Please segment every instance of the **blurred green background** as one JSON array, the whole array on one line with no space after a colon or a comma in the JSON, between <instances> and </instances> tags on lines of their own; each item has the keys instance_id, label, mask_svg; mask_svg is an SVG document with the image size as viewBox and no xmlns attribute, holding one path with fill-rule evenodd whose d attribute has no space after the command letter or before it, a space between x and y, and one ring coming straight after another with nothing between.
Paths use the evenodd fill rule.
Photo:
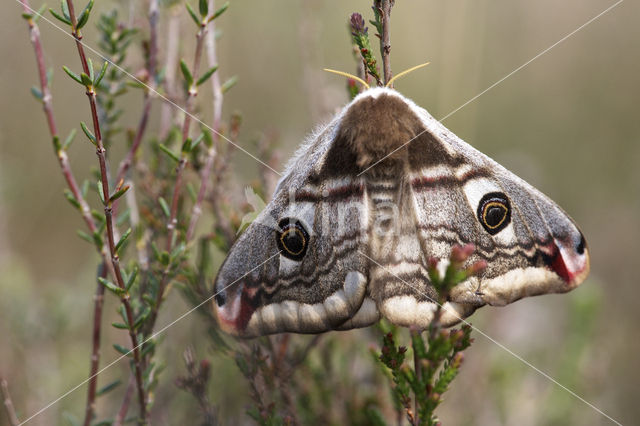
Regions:
<instances>
[{"instance_id":1,"label":"blurred green background","mask_svg":"<svg viewBox=\"0 0 640 426\"><path fill-rule=\"evenodd\" d=\"M589 279L573 293L526 299L504 308L483 308L470 318L475 326L625 425L640 419L640 359L638 254L640 250L640 32L638 3L627 0L452 115L444 122L453 132L533 184L559 203L580 224L591 249L592 271ZM89 368L90 328L97 256L74 232L84 224L62 195L64 183L52 151L41 108L28 91L37 81L34 57L19 2L7 0L0 3L0 372L8 379L21 418L34 413L85 378ZM225 115L241 110L244 120L238 143L252 150L251 142L263 131L278 132L282 165L308 132L348 101L343 79L320 71L325 67L351 72L355 70L346 23L350 12L358 11L371 18L370 1L235 1L218 24L223 32L218 44L222 78L237 74L240 82L225 96ZM607 8L613 1L434 0L417 2L397 1L392 16L392 66L395 73L428 60L432 64L396 82L396 88L439 118L445 116ZM607 419L481 335L475 332L476 343L467 352L462 372L438 413L446 424L611 424ZM155 424L173 424L187 417L193 401L171 383L183 369L181 353L189 343L204 355L209 347L197 315L185 318L167 331L160 357L168 364L153 412ZM77 55L71 39L42 19L40 23L47 62L54 70L53 99L61 134L89 119L84 93L61 72L64 64L77 68ZM213 384L226 384L212 394L231 412L246 401L246 387L231 366L213 377ZM81 418L85 397L84 386L43 413L32 424L62 424L66 412ZM95 160L94 150L79 137L70 150L77 177L86 177ZM125 20L144 21L143 2L97 1L97 13L117 6ZM253 159L238 153L233 169L239 188L248 184L256 169ZM190 307L174 291L158 324L166 324ZM128 96L130 108L124 124L135 126L142 101L137 93ZM183 57L190 57L193 46L192 26L183 25L180 41L184 46ZM125 373L128 367L121 362L104 373L101 383ZM208 94L199 99L201 119L212 121ZM126 336L105 327L105 341L126 344ZM85 42L96 47L94 24L88 23ZM113 320L116 303L107 301L104 324ZM117 357L114 350L104 344L102 365ZM159 105L156 101L151 126L158 125ZM134 72L142 61L133 55L129 62ZM346 332L335 338L345 341L352 332ZM230 422L249 422L244 416ZM166 13L159 26L163 34ZM103 415L110 407L100 406Z\"/></svg>"}]
</instances>

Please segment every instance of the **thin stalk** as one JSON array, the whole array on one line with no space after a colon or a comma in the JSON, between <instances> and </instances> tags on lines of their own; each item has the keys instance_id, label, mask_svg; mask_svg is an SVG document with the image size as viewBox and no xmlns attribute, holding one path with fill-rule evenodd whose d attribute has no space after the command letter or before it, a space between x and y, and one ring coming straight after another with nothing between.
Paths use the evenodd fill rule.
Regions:
<instances>
[{"instance_id":1,"label":"thin stalk","mask_svg":"<svg viewBox=\"0 0 640 426\"><path fill-rule=\"evenodd\" d=\"M48 82L39 28L33 19L28 19L30 38L34 48L42 97L43 108L54 147L62 173L73 196L80 206L79 210L86 225L91 234L95 234L97 227L91 213L90 208L78 186L71 168L66 151L62 149L59 143L59 137L53 111L51 93ZM98 283L94 300L94 326L92 336L92 352L90 364L89 382L85 421L85 425L93 417L95 394L97 383L97 376L100 354L99 350L100 346L101 322L104 291L104 286ZM98 250L102 258L102 270L101 275L105 278L108 271L115 277L112 265L104 245ZM28 0L21 0L25 14L34 12L30 6Z\"/></svg>"},{"instance_id":2,"label":"thin stalk","mask_svg":"<svg viewBox=\"0 0 640 426\"><path fill-rule=\"evenodd\" d=\"M174 234L177 224L177 212L180 192L181 190L183 173L188 161L186 153L182 153L176 171L176 180L172 197L170 216L167 226L168 234L166 248L169 253L173 246ZM182 144L184 144L189 137L191 119L194 107L195 99L198 93L197 85L193 84L188 88L186 104L186 111L182 128ZM194 83L198 79L204 39L207 32L207 25L202 25L196 36L196 46L192 71Z\"/></svg>"},{"instance_id":3,"label":"thin stalk","mask_svg":"<svg viewBox=\"0 0 640 426\"><path fill-rule=\"evenodd\" d=\"M180 34L180 16L176 11L174 7L170 11L170 15L166 30L167 34L166 39L167 41L166 54L164 86L167 97L172 100L176 99L175 95L178 49ZM164 140L167 136L172 124L173 105L168 102L163 102L161 108L161 115L159 135L159 140Z\"/></svg>"},{"instance_id":4,"label":"thin stalk","mask_svg":"<svg viewBox=\"0 0 640 426\"><path fill-rule=\"evenodd\" d=\"M416 377L416 381L421 384L422 378L422 369L420 365L420 357L414 347L413 350L414 366L414 370ZM412 421L414 425L420 425L419 412L419 405L418 396L414 391L414 412ZM412 341L414 341L413 336L421 334L421 330L416 330L410 329L410 333L412 336Z\"/></svg>"},{"instance_id":5,"label":"thin stalk","mask_svg":"<svg viewBox=\"0 0 640 426\"><path fill-rule=\"evenodd\" d=\"M15 411L9 391L7 382L4 378L0 378L0 383L1 391L3 398L3 403L5 407L7 414L8 419L11 426L18 426L20 423Z\"/></svg>"},{"instance_id":6,"label":"thin stalk","mask_svg":"<svg viewBox=\"0 0 640 426\"><path fill-rule=\"evenodd\" d=\"M212 208L212 213L215 219L215 224L228 247L232 245L235 239L236 234L233 229L229 219L224 213L221 208L221 201L223 197L221 190L222 186L221 184L224 178L234 150L233 146L228 146L223 156L215 163L214 186L212 193L210 196ZM229 134L231 140L236 140L239 132L239 123L232 120L230 125Z\"/></svg>"},{"instance_id":7,"label":"thin stalk","mask_svg":"<svg viewBox=\"0 0 640 426\"><path fill-rule=\"evenodd\" d=\"M102 311L104 300L104 295L105 287L98 280L94 300L94 310L92 340L92 350L88 389L84 423L85 426L89 426L94 416L95 408L95 403L100 355L101 329ZM100 272L99 276L106 279L107 273L107 269L104 263L100 266Z\"/></svg>"},{"instance_id":8,"label":"thin stalk","mask_svg":"<svg viewBox=\"0 0 640 426\"><path fill-rule=\"evenodd\" d=\"M390 18L391 10L396 0L382 0L380 9L382 23L381 46L381 52L383 67L384 81L385 85L391 80L392 76L390 61L390 52L391 48L390 37Z\"/></svg>"},{"instance_id":9,"label":"thin stalk","mask_svg":"<svg viewBox=\"0 0 640 426\"><path fill-rule=\"evenodd\" d=\"M41 92L43 96L42 99L43 108L54 147L61 169L63 175L71 192L80 205L80 212L89 230L92 234L98 229L93 218L88 204L82 194L72 171L66 151L62 150L59 146L59 137L53 111L52 102L52 97L48 82L44 57L39 28L33 19L27 19L30 35L30 39L33 45L35 53ZM23 7L25 13L34 13L34 11L30 6L28 0L21 0ZM107 252L102 252L104 258Z\"/></svg>"},{"instance_id":10,"label":"thin stalk","mask_svg":"<svg viewBox=\"0 0 640 426\"><path fill-rule=\"evenodd\" d=\"M113 220L113 215L106 161L106 150L103 143L97 109L97 95L93 86L89 85L86 91L90 106L99 164L103 195L105 202L104 209L107 231L108 246L117 284L122 289L126 289L119 262L119 257L115 248L115 232ZM132 344L134 364L140 409L140 419L144 425L147 421L147 414L145 392L142 377L142 369L138 341L133 326L135 320L132 307L129 301L129 294L125 291L120 300L125 308L125 312L129 326L129 334ZM66 0L72 22L70 31L75 40L83 70L87 75L91 75L82 41L82 36L77 27L77 21L72 0Z\"/></svg>"},{"instance_id":11,"label":"thin stalk","mask_svg":"<svg viewBox=\"0 0 640 426\"><path fill-rule=\"evenodd\" d=\"M132 375L129 380L121 406L113 423L113 426L122 426L125 420L129 408L130 402L135 388L136 380Z\"/></svg>"},{"instance_id":12,"label":"thin stalk","mask_svg":"<svg viewBox=\"0 0 640 426\"><path fill-rule=\"evenodd\" d=\"M213 95L213 120L212 145L208 151L204 166L201 173L200 186L196 201L193 207L191 217L186 236L186 240L190 241L195 231L195 227L202 211L201 206L206 194L208 182L210 180L216 154L216 147L219 140L219 134L222 115L223 94L221 88L220 77L216 71L211 78L212 91ZM212 20L206 36L207 55L209 67L213 67L218 65L217 52L215 38L215 20ZM216 10L215 5L215 0L209 0L209 10Z\"/></svg>"},{"instance_id":13,"label":"thin stalk","mask_svg":"<svg viewBox=\"0 0 640 426\"><path fill-rule=\"evenodd\" d=\"M139 121L132 145L127 154L120 164L115 181L119 182L125 178L127 172L131 166L143 139L149 119L152 103L152 95L155 91L156 87L156 72L157 66L158 44L157 28L158 22L158 0L151 0L149 4L149 26L150 30L149 49L149 57L147 67L149 78L149 83L146 89L142 115ZM115 200L113 208L116 213L119 200Z\"/></svg>"},{"instance_id":14,"label":"thin stalk","mask_svg":"<svg viewBox=\"0 0 640 426\"><path fill-rule=\"evenodd\" d=\"M196 83L199 77L199 72L201 61L204 40L208 30L208 24L203 23L198 31L196 35L196 44L193 65L191 72L193 81L187 92L186 111L182 128L182 141L181 146L183 146L189 137L190 126L196 97L198 93L198 87ZM175 234L177 223L178 206L182 185L183 174L188 161L187 152L181 152L180 159L176 168L176 177L172 197L169 220L167 224L167 229L166 252L171 253L174 246ZM147 332L150 333L157 319L159 308L162 303L164 295L170 276L171 264L169 264L163 271L156 297L154 309L153 307L148 324Z\"/></svg>"}]
</instances>

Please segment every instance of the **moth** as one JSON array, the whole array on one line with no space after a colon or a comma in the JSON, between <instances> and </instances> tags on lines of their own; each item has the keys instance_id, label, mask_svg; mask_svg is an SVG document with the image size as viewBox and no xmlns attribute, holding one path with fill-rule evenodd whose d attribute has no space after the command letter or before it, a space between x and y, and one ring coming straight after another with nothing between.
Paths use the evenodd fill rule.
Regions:
<instances>
[{"instance_id":1,"label":"moth","mask_svg":"<svg viewBox=\"0 0 640 426\"><path fill-rule=\"evenodd\" d=\"M466 262L486 261L487 269L456 286L443 306L441 321L444 326L454 325L483 305L502 306L528 296L571 291L583 281L589 273L589 252L584 237L572 219L553 201L512 173L453 134L424 109L391 88L374 88L361 93L326 125L308 138L293 156L275 190L272 200L237 240L220 269L215 282L215 307L221 328L230 334L247 337L283 332L316 333L369 326L384 317L396 325L426 328L435 315L437 296L427 274L427 259L435 257L444 265L454 246L474 243L476 250Z\"/></svg>"}]
</instances>

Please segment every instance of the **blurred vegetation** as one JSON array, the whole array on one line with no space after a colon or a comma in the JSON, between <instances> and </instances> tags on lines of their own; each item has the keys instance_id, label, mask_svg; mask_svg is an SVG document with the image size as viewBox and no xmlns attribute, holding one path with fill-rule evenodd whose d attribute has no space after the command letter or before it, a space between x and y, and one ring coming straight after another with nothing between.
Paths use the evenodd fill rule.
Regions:
<instances>
[{"instance_id":1,"label":"blurred vegetation","mask_svg":"<svg viewBox=\"0 0 640 426\"><path fill-rule=\"evenodd\" d=\"M474 325L624 424L640 417L636 400L638 393L637 281L634 261L640 247L640 144L640 125L634 110L640 88L638 5L626 1L444 121L450 129L551 196L575 218L586 235L592 254L592 276L582 287L567 295L528 299L501 309L483 308L472 317ZM7 381L20 419L31 415L87 377L91 347L90 323L100 257L72 233L83 225L63 196L64 182L52 153L43 115L28 89L37 81L32 52L18 2L2 2L0 98L6 108L0 120L0 370ZM300 423L373 424L378 417L401 422L378 366L371 359L371 350L379 348L380 331L369 329L315 336L281 336L261 339L258 345L240 344L231 351L221 348L206 312L184 318L159 336L154 358L165 367L153 396L152 423L183 424L213 416L224 424L285 422L295 415ZM223 82L237 74L239 83L225 95L223 114L228 132L238 122L236 142L255 154L278 140L279 168L307 132L348 100L342 79L318 71L324 67L356 72L348 43L347 17L355 10L367 11L371 1L353 2L234 2L217 24L219 72ZM392 65L398 71L429 60L432 65L397 82L396 88L441 118L609 6L598 2L504 2L483 1L396 3L392 28ZM476 336L475 344L465 352L465 364L437 414L447 424L609 424L606 419L486 339ZM40 19L47 65L53 69L53 100L62 135L90 118L83 90L62 71L63 64L79 69L73 40ZM127 28L143 28L131 36L123 64L143 81L147 50L146 2L97 2L92 19L83 29L88 46L108 41L95 24L101 14ZM119 121L108 133L112 168L128 152L145 96L133 87L121 95L115 88L122 76L106 75L114 89L104 93L103 111ZM196 29L186 9L171 2L161 2L159 46L165 49L170 20L178 21L178 58L192 61ZM161 180L173 175L173 163L158 153L162 141L180 155L180 136L170 132L164 141L152 138L163 126L160 101L155 101L141 155L155 155L159 163L149 165ZM251 158L235 153L226 164L231 202L239 203L248 184L260 191L261 172ZM217 241L207 240L192 247L197 273L185 274L179 279L197 293L199 285L210 280L223 257ZM36 424L63 424L83 421L87 386L73 392L32 421ZM118 410L127 384L130 366L121 361L99 375L99 387L121 380L108 397L98 397L97 419L107 419ZM120 355L110 344L131 346L126 334L108 325L119 320L117 297L104 300L102 367ZM95 181L93 151L80 134L68 150L79 180ZM158 317L158 330L192 307L192 300L172 291ZM165 217L156 196L172 188L159 187L141 198L150 216ZM205 123L212 123L211 93L198 94L197 114ZM200 218L198 232L201 236L214 230L211 216ZM394 342L399 347L412 345L406 332ZM101 208L93 187L91 206ZM177 87L177 100L184 105L184 93ZM238 225L243 212L239 207L233 222ZM203 159L189 158L196 167Z\"/></svg>"}]
</instances>

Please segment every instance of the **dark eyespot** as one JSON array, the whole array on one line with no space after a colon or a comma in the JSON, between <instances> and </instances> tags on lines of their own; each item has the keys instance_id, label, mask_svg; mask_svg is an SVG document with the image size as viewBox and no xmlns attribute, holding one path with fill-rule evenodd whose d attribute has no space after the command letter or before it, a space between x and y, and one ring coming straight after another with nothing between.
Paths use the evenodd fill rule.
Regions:
<instances>
[{"instance_id":1,"label":"dark eyespot","mask_svg":"<svg viewBox=\"0 0 640 426\"><path fill-rule=\"evenodd\" d=\"M576 248L577 253L580 255L584 254L585 248L586 243L583 235L581 235L581 238L579 243L577 247Z\"/></svg>"},{"instance_id":2,"label":"dark eyespot","mask_svg":"<svg viewBox=\"0 0 640 426\"><path fill-rule=\"evenodd\" d=\"M293 260L300 260L305 256L309 240L309 236L303 225L297 220L293 218L284 218L279 223L280 230L276 234L277 245L282 255Z\"/></svg>"},{"instance_id":3,"label":"dark eyespot","mask_svg":"<svg viewBox=\"0 0 640 426\"><path fill-rule=\"evenodd\" d=\"M509 200L504 193L493 192L484 195L480 201L478 207L477 215L480 222L484 228L489 234L494 235L506 227L510 222L511 216L511 212Z\"/></svg>"}]
</instances>

